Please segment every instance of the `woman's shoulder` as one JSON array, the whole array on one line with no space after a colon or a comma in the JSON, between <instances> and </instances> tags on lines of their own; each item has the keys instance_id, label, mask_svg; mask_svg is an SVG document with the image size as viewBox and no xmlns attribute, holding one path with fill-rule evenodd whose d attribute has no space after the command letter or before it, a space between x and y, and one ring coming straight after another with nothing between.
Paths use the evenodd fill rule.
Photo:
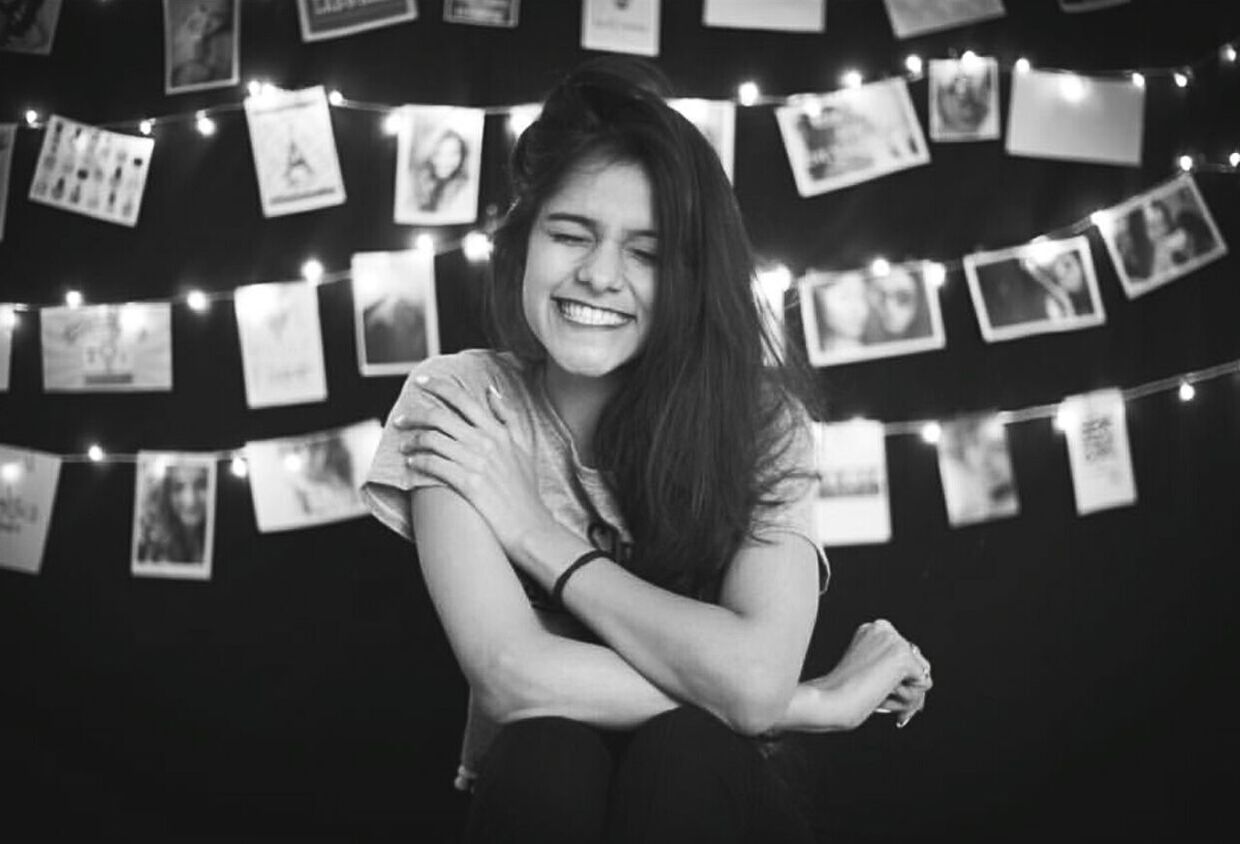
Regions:
<instances>
[{"instance_id":1,"label":"woman's shoulder","mask_svg":"<svg viewBox=\"0 0 1240 844\"><path fill-rule=\"evenodd\" d=\"M505 395L520 395L528 391L530 364L510 353L487 349L467 349L455 353L432 356L418 363L410 372L403 386L398 405L414 398L421 393L416 382L422 377L450 379L471 394L480 397L491 383Z\"/></svg>"}]
</instances>

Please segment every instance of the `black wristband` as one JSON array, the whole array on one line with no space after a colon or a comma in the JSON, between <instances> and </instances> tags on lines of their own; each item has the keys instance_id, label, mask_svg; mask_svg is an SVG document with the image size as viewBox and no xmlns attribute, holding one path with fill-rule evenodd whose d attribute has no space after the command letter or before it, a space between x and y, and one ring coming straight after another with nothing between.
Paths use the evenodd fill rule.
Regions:
<instances>
[{"instance_id":1,"label":"black wristband","mask_svg":"<svg viewBox=\"0 0 1240 844\"><path fill-rule=\"evenodd\" d=\"M607 552L600 550L593 550L583 554L574 560L556 579L551 592L550 601L552 607L556 609L564 609L562 602L562 594L566 583L572 574L586 564L598 558L609 557Z\"/></svg>"}]
</instances>

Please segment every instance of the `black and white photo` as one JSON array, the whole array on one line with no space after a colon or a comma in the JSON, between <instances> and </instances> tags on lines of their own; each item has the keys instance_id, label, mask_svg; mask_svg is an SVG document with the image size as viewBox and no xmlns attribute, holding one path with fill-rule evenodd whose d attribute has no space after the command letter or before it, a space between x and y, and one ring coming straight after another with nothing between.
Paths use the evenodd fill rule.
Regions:
<instances>
[{"instance_id":1,"label":"black and white photo","mask_svg":"<svg viewBox=\"0 0 1240 844\"><path fill-rule=\"evenodd\" d=\"M240 0L164 0L165 93L171 94L236 85L239 81L239 48Z\"/></svg>"},{"instance_id":2,"label":"black and white photo","mask_svg":"<svg viewBox=\"0 0 1240 844\"><path fill-rule=\"evenodd\" d=\"M1102 325L1106 320L1088 240L1084 235L1062 240L1040 240L1015 248L971 254L964 257L965 272L982 335L987 342L1008 340L1036 334L1074 330Z\"/></svg>"},{"instance_id":3,"label":"black and white photo","mask_svg":"<svg viewBox=\"0 0 1240 844\"><path fill-rule=\"evenodd\" d=\"M653 57L659 54L661 0L582 0L581 11L581 45L584 49L633 54Z\"/></svg>"},{"instance_id":4,"label":"black and white photo","mask_svg":"<svg viewBox=\"0 0 1240 844\"><path fill-rule=\"evenodd\" d=\"M1020 503L1004 424L998 414L985 413L966 415L942 422L937 446L938 462L949 524L956 527L1018 515Z\"/></svg>"},{"instance_id":5,"label":"black and white photo","mask_svg":"<svg viewBox=\"0 0 1240 844\"><path fill-rule=\"evenodd\" d=\"M210 579L214 530L217 463L215 455L145 451L137 455L131 570L132 575L203 580Z\"/></svg>"},{"instance_id":6,"label":"black and white photo","mask_svg":"<svg viewBox=\"0 0 1240 844\"><path fill-rule=\"evenodd\" d=\"M734 162L736 105L733 101L689 98L678 98L670 101L671 105L697 127L711 144L719 158L725 172L730 180L734 180Z\"/></svg>"},{"instance_id":7,"label":"black and white photo","mask_svg":"<svg viewBox=\"0 0 1240 844\"><path fill-rule=\"evenodd\" d=\"M443 11L444 20L453 23L513 28L518 25L520 4L520 0L444 0Z\"/></svg>"},{"instance_id":8,"label":"black and white photo","mask_svg":"<svg viewBox=\"0 0 1240 844\"><path fill-rule=\"evenodd\" d=\"M40 572L49 531L62 462L58 455L8 445L0 444L0 568L36 575Z\"/></svg>"},{"instance_id":9,"label":"black and white photo","mask_svg":"<svg viewBox=\"0 0 1240 844\"><path fill-rule=\"evenodd\" d=\"M268 218L344 204L346 197L326 93L322 85L293 91L271 89L246 97L244 105L263 213Z\"/></svg>"},{"instance_id":10,"label":"black and white photo","mask_svg":"<svg viewBox=\"0 0 1240 844\"><path fill-rule=\"evenodd\" d=\"M247 407L254 408L322 401L327 398L327 389L317 288L306 282L272 282L239 287L235 293L235 311L241 352Z\"/></svg>"},{"instance_id":11,"label":"black and white photo","mask_svg":"<svg viewBox=\"0 0 1240 844\"><path fill-rule=\"evenodd\" d=\"M370 252L353 254L351 275L360 373L365 376L406 374L416 363L439 353L438 321L435 293L434 252L425 248L397 252Z\"/></svg>"},{"instance_id":12,"label":"black and white photo","mask_svg":"<svg viewBox=\"0 0 1240 844\"><path fill-rule=\"evenodd\" d=\"M1128 298L1135 298L1176 280L1225 255L1227 247L1192 175L1185 173L1141 195L1100 213L1095 218Z\"/></svg>"},{"instance_id":13,"label":"black and white photo","mask_svg":"<svg viewBox=\"0 0 1240 844\"><path fill-rule=\"evenodd\" d=\"M444 106L406 106L402 111L398 142L394 221L401 224L442 225L472 223L477 218L484 122L484 110Z\"/></svg>"},{"instance_id":14,"label":"black and white photo","mask_svg":"<svg viewBox=\"0 0 1240 844\"><path fill-rule=\"evenodd\" d=\"M32 54L45 56L51 54L62 4L62 0L9 0L0 5L0 51Z\"/></svg>"},{"instance_id":15,"label":"black and white photo","mask_svg":"<svg viewBox=\"0 0 1240 844\"><path fill-rule=\"evenodd\" d=\"M1134 84L1127 76L1092 76L1056 70L1025 69L1012 73L1005 143L1009 155L1058 160L1081 161L1130 167L1141 165L1144 134L1146 86Z\"/></svg>"},{"instance_id":16,"label":"black and white photo","mask_svg":"<svg viewBox=\"0 0 1240 844\"><path fill-rule=\"evenodd\" d=\"M131 227L136 225L141 207L155 139L114 132L52 114L48 121L28 198L32 201L106 221Z\"/></svg>"},{"instance_id":17,"label":"black and white photo","mask_svg":"<svg viewBox=\"0 0 1240 844\"><path fill-rule=\"evenodd\" d=\"M1006 12L1002 0L884 0L889 19L896 38L903 39L1002 17Z\"/></svg>"},{"instance_id":18,"label":"black and white photo","mask_svg":"<svg viewBox=\"0 0 1240 844\"><path fill-rule=\"evenodd\" d=\"M849 186L900 170L928 163L930 159L927 145L904 79L896 78L838 90L827 94L802 96L776 109L775 113L799 194L803 196L812 196Z\"/></svg>"},{"instance_id":19,"label":"black and white photo","mask_svg":"<svg viewBox=\"0 0 1240 844\"><path fill-rule=\"evenodd\" d=\"M171 303L145 302L120 305L62 306L39 309L44 391L49 392L167 392L173 389Z\"/></svg>"},{"instance_id":20,"label":"black and white photo","mask_svg":"<svg viewBox=\"0 0 1240 844\"><path fill-rule=\"evenodd\" d=\"M943 348L946 343L937 288L929 281L926 262L917 262L876 268L835 271L809 270L800 278L798 286L807 353L812 365L821 367L869 359L903 355Z\"/></svg>"},{"instance_id":21,"label":"black and white photo","mask_svg":"<svg viewBox=\"0 0 1240 844\"><path fill-rule=\"evenodd\" d=\"M16 139L16 131L17 125L12 123L0 123L0 243L4 240L5 226L13 151Z\"/></svg>"},{"instance_id":22,"label":"black and white photo","mask_svg":"<svg viewBox=\"0 0 1240 844\"><path fill-rule=\"evenodd\" d=\"M999 79L998 62L995 58L970 56L965 59L929 60L929 106L931 139L938 142L994 140L1000 137L999 104Z\"/></svg>"},{"instance_id":23,"label":"black and white photo","mask_svg":"<svg viewBox=\"0 0 1240 844\"><path fill-rule=\"evenodd\" d=\"M827 546L855 545L889 542L892 536L884 428L881 422L863 418L834 423L813 423L817 480L815 515L818 541Z\"/></svg>"},{"instance_id":24,"label":"black and white photo","mask_svg":"<svg viewBox=\"0 0 1240 844\"><path fill-rule=\"evenodd\" d=\"M307 42L348 36L417 19L418 9L416 0L366 0L362 2L325 2L321 0L297 0L302 40Z\"/></svg>"}]
</instances>

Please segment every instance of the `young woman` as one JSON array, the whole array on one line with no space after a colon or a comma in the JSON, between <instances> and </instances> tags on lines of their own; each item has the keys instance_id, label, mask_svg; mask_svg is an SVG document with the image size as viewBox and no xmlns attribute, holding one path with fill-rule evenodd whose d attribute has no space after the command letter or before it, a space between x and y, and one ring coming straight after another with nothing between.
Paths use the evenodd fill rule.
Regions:
<instances>
[{"instance_id":1,"label":"young woman","mask_svg":"<svg viewBox=\"0 0 1240 844\"><path fill-rule=\"evenodd\" d=\"M428 590L472 693L462 773L477 776L466 839L474 841L802 841L810 836L753 738L772 731L848 729L878 710L895 712L901 726L921 708L930 683L928 662L885 620L861 626L839 665L825 676L797 684L827 573L808 510L814 474L807 415L783 371L764 367L762 323L753 291L754 263L728 180L708 141L665 102L666 84L647 65L607 58L580 67L556 88L513 152L515 201L496 235L489 312L499 351L471 351L430 359L413 371L391 415L363 493L378 518L415 541Z\"/></svg>"}]
</instances>

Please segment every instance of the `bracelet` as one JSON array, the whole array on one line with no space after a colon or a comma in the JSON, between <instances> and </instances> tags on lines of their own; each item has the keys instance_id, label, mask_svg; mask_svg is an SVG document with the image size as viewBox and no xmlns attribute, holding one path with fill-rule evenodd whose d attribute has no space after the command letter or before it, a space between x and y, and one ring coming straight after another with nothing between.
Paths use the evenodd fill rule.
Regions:
<instances>
[{"instance_id":1,"label":"bracelet","mask_svg":"<svg viewBox=\"0 0 1240 844\"><path fill-rule=\"evenodd\" d=\"M556 579L551 592L550 601L552 607L563 611L562 595L564 587L570 576L583 566L596 559L609 556L607 552L600 550L592 550L581 555L572 562Z\"/></svg>"}]
</instances>

